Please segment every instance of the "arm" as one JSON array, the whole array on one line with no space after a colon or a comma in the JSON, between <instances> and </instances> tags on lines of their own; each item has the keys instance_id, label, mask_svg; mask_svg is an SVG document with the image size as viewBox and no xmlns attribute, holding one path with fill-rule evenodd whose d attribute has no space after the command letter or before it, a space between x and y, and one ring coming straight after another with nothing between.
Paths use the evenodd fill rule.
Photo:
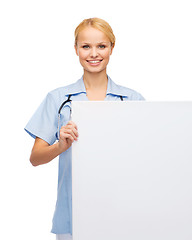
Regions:
<instances>
[{"instance_id":1,"label":"arm","mask_svg":"<svg viewBox=\"0 0 192 240\"><path fill-rule=\"evenodd\" d=\"M36 166L50 162L52 160L60 154L68 149L77 138L78 136L77 126L71 120L67 125L63 126L60 131L60 135L59 142L56 143L52 145L50 145L45 141L40 138L36 137L34 145L31 152L30 161L34 167L35 166Z\"/></svg>"},{"instance_id":2,"label":"arm","mask_svg":"<svg viewBox=\"0 0 192 240\"><path fill-rule=\"evenodd\" d=\"M40 138L36 137L34 145L32 149L31 155L30 157L30 161L34 167L35 166L36 166L47 163L54 159L56 157L61 153L59 149L58 142L52 145L50 145L45 141Z\"/></svg>"}]
</instances>

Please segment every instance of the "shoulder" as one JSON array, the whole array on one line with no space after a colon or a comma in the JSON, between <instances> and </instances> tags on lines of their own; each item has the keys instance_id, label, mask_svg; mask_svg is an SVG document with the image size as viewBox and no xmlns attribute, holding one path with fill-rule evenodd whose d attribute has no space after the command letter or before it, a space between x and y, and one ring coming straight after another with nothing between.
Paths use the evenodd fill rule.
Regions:
<instances>
[{"instance_id":1,"label":"shoulder","mask_svg":"<svg viewBox=\"0 0 192 240\"><path fill-rule=\"evenodd\" d=\"M126 100L144 100L144 97L138 92L130 88L120 85L117 84L110 79L111 80L110 89L111 94L115 94L121 96Z\"/></svg>"},{"instance_id":2,"label":"shoulder","mask_svg":"<svg viewBox=\"0 0 192 240\"><path fill-rule=\"evenodd\" d=\"M69 95L75 93L75 90L76 92L78 88L79 89L78 85L79 80L71 84L61 87L59 87L50 91L49 93L48 91L47 97L53 100L56 104L60 104L62 102L66 99L67 99Z\"/></svg>"},{"instance_id":3,"label":"shoulder","mask_svg":"<svg viewBox=\"0 0 192 240\"><path fill-rule=\"evenodd\" d=\"M117 85L117 86L123 94L126 98L127 96L127 100L145 100L143 96L138 92L130 88L119 85Z\"/></svg>"},{"instance_id":4,"label":"shoulder","mask_svg":"<svg viewBox=\"0 0 192 240\"><path fill-rule=\"evenodd\" d=\"M71 90L75 87L76 83L72 83L72 84L60 87L54 89L49 92L48 91L48 95L50 95L54 97L60 95L64 96L65 95L69 95L69 92L71 92Z\"/></svg>"}]
</instances>

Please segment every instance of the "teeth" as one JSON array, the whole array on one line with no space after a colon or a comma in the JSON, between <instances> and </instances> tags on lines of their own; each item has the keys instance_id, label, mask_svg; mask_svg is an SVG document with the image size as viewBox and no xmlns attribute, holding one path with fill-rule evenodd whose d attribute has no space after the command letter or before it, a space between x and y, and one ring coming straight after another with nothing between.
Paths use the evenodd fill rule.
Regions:
<instances>
[{"instance_id":1,"label":"teeth","mask_svg":"<svg viewBox=\"0 0 192 240\"><path fill-rule=\"evenodd\" d=\"M101 61L88 61L91 63L99 63Z\"/></svg>"}]
</instances>

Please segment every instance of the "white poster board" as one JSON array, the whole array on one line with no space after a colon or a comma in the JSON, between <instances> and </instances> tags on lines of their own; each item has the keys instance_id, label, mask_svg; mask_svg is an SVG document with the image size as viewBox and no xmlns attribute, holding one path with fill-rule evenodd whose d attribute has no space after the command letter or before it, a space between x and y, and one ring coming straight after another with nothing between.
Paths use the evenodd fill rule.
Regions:
<instances>
[{"instance_id":1,"label":"white poster board","mask_svg":"<svg viewBox=\"0 0 192 240\"><path fill-rule=\"evenodd\" d=\"M171 240L192 240L192 102L97 102L85 101L83 102L72 102L72 120L77 124L79 133L79 140L73 144L72 160L73 212L73 240Z\"/></svg>"}]
</instances>

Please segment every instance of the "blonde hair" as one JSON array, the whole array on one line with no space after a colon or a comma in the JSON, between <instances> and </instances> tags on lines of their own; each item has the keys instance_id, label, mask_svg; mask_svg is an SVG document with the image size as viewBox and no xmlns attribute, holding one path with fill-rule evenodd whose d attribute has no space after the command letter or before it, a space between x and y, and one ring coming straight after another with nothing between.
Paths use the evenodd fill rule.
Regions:
<instances>
[{"instance_id":1,"label":"blonde hair","mask_svg":"<svg viewBox=\"0 0 192 240\"><path fill-rule=\"evenodd\" d=\"M109 39L111 43L111 46L114 47L115 45L115 36L111 27L107 22L102 19L98 18L88 18L90 19L85 19L79 24L75 30L75 34L74 32L75 38L75 45L77 45L78 34L85 28L89 26L90 26L99 30L103 32Z\"/></svg>"}]
</instances>

